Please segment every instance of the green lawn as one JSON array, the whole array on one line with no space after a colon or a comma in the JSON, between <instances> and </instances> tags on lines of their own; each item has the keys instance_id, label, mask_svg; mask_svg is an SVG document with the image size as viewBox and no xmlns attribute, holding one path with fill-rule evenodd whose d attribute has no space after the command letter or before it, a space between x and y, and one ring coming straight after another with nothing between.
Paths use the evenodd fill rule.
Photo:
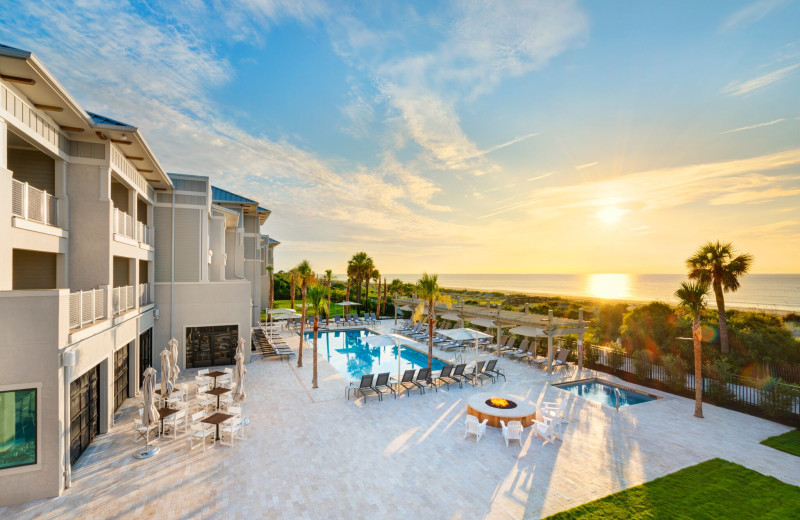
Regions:
<instances>
[{"instance_id":1,"label":"green lawn","mask_svg":"<svg viewBox=\"0 0 800 520\"><path fill-rule=\"evenodd\" d=\"M781 435L771 437L761 441L761 444L795 455L800 457L800 430L794 430Z\"/></svg>"},{"instance_id":2,"label":"green lawn","mask_svg":"<svg viewBox=\"0 0 800 520\"><path fill-rule=\"evenodd\" d=\"M666 520L683 519L743 520L748 519L796 519L800 510L800 488L721 459L713 459L652 481L548 517L551 520L578 519L662 519Z\"/></svg>"}]
</instances>

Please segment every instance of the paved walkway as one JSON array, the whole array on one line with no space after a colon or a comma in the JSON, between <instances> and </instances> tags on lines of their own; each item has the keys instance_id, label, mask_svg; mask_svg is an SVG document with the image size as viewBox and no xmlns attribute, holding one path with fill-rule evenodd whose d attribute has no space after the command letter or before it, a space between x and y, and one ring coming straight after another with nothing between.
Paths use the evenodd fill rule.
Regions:
<instances>
[{"instance_id":1,"label":"paved walkway","mask_svg":"<svg viewBox=\"0 0 800 520\"><path fill-rule=\"evenodd\" d=\"M758 444L761 439L790 430L786 426L705 404L703 420L693 418L693 401L672 396L617 411L552 387L550 383L577 375L547 376L523 364L501 359L509 382L413 395L381 401L344 400L345 379L320 357L320 389L311 390L311 349L305 350L304 368L296 368L296 361L254 360L248 367L245 413L250 419L245 440L233 445L190 451L188 437L157 441L162 449L154 459L139 461L130 456L135 449L131 427L137 401L131 398L110 432L97 440L73 470L73 486L61 497L0 510L0 518L269 518L413 518L419 520L461 518L510 519L539 518L621 490L717 456L800 486L800 465L797 458ZM466 401L472 394L490 389L520 395L534 402L568 400L570 423L566 428L563 443L546 444L525 430L521 445L505 446L500 431L490 427L486 439L463 438Z\"/></svg>"}]
</instances>

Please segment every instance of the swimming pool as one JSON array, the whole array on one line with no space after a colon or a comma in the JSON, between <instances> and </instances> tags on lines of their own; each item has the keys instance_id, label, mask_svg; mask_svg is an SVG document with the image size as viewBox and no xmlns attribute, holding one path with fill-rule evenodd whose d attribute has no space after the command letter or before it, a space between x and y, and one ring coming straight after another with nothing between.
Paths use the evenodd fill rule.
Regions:
<instances>
[{"instance_id":1,"label":"swimming pool","mask_svg":"<svg viewBox=\"0 0 800 520\"><path fill-rule=\"evenodd\" d=\"M364 340L367 336L375 334L369 330L355 330L327 331L318 332L318 352L322 356L342 374L349 379L359 380L362 375L390 372L392 376L397 375L397 348L393 346L377 347L368 346ZM404 346L401 350L401 372L410 369L416 369L427 366L427 354ZM432 371L441 370L445 363L434 356L432 363ZM310 347L314 332L305 334L306 340Z\"/></svg>"},{"instance_id":2,"label":"swimming pool","mask_svg":"<svg viewBox=\"0 0 800 520\"><path fill-rule=\"evenodd\" d=\"M616 404L616 399L615 390L619 390L619 406L621 407L634 405L651 401L659 398L656 396L599 380L595 379L552 385L554 386L599 403L607 405L614 408Z\"/></svg>"}]
</instances>

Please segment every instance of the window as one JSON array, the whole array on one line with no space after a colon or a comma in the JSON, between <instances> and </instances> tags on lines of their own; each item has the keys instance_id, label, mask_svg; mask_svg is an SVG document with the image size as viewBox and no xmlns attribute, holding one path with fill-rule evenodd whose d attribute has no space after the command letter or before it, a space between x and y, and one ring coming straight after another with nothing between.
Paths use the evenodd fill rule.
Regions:
<instances>
[{"instance_id":1,"label":"window","mask_svg":"<svg viewBox=\"0 0 800 520\"><path fill-rule=\"evenodd\" d=\"M37 459L37 415L36 411L37 401L37 389L23 389L17 390L0 392L0 469L37 464Z\"/></svg>"}]
</instances>

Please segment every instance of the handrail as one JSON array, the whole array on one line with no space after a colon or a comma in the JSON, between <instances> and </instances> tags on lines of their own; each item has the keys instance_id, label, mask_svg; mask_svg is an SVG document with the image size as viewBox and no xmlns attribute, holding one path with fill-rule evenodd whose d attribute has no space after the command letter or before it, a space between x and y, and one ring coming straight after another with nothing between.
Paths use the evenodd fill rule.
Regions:
<instances>
[{"instance_id":1,"label":"handrail","mask_svg":"<svg viewBox=\"0 0 800 520\"><path fill-rule=\"evenodd\" d=\"M105 290L101 289L93 289L95 290L71 292L69 296L69 329L79 328L88 323L92 323L105 318L105 307L106 295Z\"/></svg>"},{"instance_id":2,"label":"handrail","mask_svg":"<svg viewBox=\"0 0 800 520\"><path fill-rule=\"evenodd\" d=\"M33 132L37 136L56 150L65 154L69 153L67 137L54 125L41 116L35 108L30 105L6 86L0 84L0 109Z\"/></svg>"},{"instance_id":3,"label":"handrail","mask_svg":"<svg viewBox=\"0 0 800 520\"><path fill-rule=\"evenodd\" d=\"M59 199L45 190L40 190L24 182L12 178L12 215L25 219L60 228L59 209Z\"/></svg>"}]
</instances>

